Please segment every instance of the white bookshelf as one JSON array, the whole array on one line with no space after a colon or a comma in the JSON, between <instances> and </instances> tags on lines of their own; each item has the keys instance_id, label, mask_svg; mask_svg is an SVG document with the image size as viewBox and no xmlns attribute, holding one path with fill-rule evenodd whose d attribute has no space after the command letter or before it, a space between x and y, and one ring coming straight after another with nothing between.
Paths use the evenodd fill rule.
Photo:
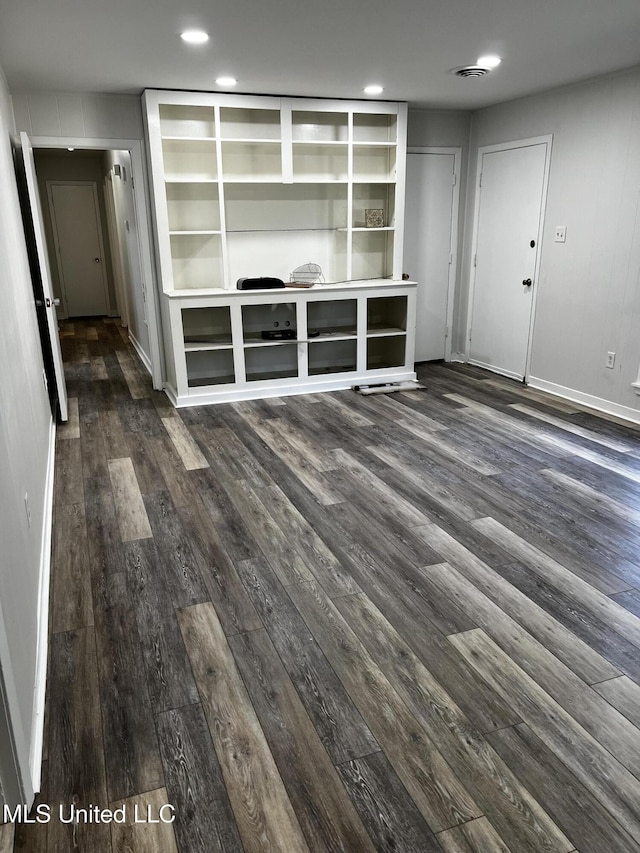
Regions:
<instances>
[{"instance_id":1,"label":"white bookshelf","mask_svg":"<svg viewBox=\"0 0 640 853\"><path fill-rule=\"evenodd\" d=\"M177 406L290 392L321 387L344 387L374 375L413 376L413 335L410 318L415 316L415 292L402 279L402 255L406 145L406 105L399 103L263 97L147 90L143 96L151 167L169 392ZM308 291L239 292L236 288L238 278L269 276L287 281L293 269L309 262L322 266L325 284ZM389 335L377 334L369 322L370 302L378 289L397 291L408 313ZM288 311L297 337L292 341L266 341L260 336L266 324ZM367 209L383 210L383 225L366 227Z\"/></svg>"}]
</instances>

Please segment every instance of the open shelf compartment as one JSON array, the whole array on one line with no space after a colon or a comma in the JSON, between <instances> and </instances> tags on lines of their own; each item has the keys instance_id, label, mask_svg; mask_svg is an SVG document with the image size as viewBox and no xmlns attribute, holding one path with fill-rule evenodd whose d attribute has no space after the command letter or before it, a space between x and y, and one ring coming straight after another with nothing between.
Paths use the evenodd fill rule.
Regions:
<instances>
[{"instance_id":1,"label":"open shelf compartment","mask_svg":"<svg viewBox=\"0 0 640 853\"><path fill-rule=\"evenodd\" d=\"M367 299L367 335L372 337L396 334L400 332L406 332L407 326L407 296L390 296L388 297L376 297Z\"/></svg>"},{"instance_id":2,"label":"open shelf compartment","mask_svg":"<svg viewBox=\"0 0 640 853\"><path fill-rule=\"evenodd\" d=\"M367 370L378 370L403 367L406 362L406 348L407 340L406 335L396 335L387 337L373 337L367 339Z\"/></svg>"},{"instance_id":3,"label":"open shelf compartment","mask_svg":"<svg viewBox=\"0 0 640 853\"><path fill-rule=\"evenodd\" d=\"M298 346L296 341L282 343L277 346L260 346L245 348L244 352L246 376L247 382L274 380L298 377L298 359L297 352Z\"/></svg>"},{"instance_id":4,"label":"open shelf compartment","mask_svg":"<svg viewBox=\"0 0 640 853\"><path fill-rule=\"evenodd\" d=\"M185 352L187 375L187 383L189 388L196 387L235 384L235 375L233 351L228 349L225 350Z\"/></svg>"},{"instance_id":5,"label":"open shelf compartment","mask_svg":"<svg viewBox=\"0 0 640 853\"><path fill-rule=\"evenodd\" d=\"M310 376L336 373L355 372L357 368L357 342L355 338L351 340L317 340L309 342L308 351L308 372Z\"/></svg>"},{"instance_id":6,"label":"open shelf compartment","mask_svg":"<svg viewBox=\"0 0 640 853\"><path fill-rule=\"evenodd\" d=\"M227 305L217 307L189 308L182 309L183 336L186 351L232 348L232 335L230 309Z\"/></svg>"},{"instance_id":7,"label":"open shelf compartment","mask_svg":"<svg viewBox=\"0 0 640 853\"><path fill-rule=\"evenodd\" d=\"M355 337L357 333L357 300L352 298L347 300L338 300L309 302L307 308L307 328L310 342L315 342L324 338L336 338ZM312 336L312 332L320 332L317 338Z\"/></svg>"}]
</instances>

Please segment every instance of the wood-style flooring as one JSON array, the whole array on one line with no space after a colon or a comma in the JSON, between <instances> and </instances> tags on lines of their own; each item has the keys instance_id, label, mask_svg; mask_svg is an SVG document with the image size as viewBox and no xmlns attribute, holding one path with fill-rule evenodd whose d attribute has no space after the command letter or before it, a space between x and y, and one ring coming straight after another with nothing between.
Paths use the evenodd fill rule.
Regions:
<instances>
[{"instance_id":1,"label":"wood-style flooring","mask_svg":"<svg viewBox=\"0 0 640 853\"><path fill-rule=\"evenodd\" d=\"M100 853L321 853L633 853L640 844L640 431L471 367L437 364L419 367L425 391L365 397L349 391L177 410L151 384L118 324L100 320L64 324L62 334L71 416L57 437L50 655L42 801L53 807L50 823L16 828L15 850ZM125 824L63 824L56 818L60 806L127 808ZM163 803L175 808L174 823L134 823L133 814L157 816ZM10 849L12 826L0 830L0 850Z\"/></svg>"}]
</instances>

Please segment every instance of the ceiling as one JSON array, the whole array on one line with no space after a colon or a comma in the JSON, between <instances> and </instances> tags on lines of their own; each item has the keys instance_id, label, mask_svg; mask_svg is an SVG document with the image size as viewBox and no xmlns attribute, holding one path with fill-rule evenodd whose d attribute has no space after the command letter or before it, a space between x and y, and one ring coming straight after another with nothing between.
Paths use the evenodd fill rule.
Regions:
<instances>
[{"instance_id":1,"label":"ceiling","mask_svg":"<svg viewBox=\"0 0 640 853\"><path fill-rule=\"evenodd\" d=\"M415 107L474 109L640 64L640 0L315 0L182 0L31 0L0 0L0 62L13 93L38 90L80 92L140 93L144 88L216 90L215 77L229 73L239 80L235 91L268 94L362 98L365 84L382 83L384 99L407 101ZM451 68L474 63L487 52L503 56L502 66L481 79L462 80L449 74ZM206 46L188 47L179 38L180 31L194 27L205 29L212 36Z\"/></svg>"}]
</instances>

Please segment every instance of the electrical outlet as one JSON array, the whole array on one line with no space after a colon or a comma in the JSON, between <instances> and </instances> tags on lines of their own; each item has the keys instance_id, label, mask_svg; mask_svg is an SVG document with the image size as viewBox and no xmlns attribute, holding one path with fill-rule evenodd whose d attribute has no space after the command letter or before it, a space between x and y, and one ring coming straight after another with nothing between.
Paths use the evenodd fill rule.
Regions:
<instances>
[{"instance_id":1,"label":"electrical outlet","mask_svg":"<svg viewBox=\"0 0 640 853\"><path fill-rule=\"evenodd\" d=\"M28 493L25 493L24 498L24 502L26 515L29 528L31 527L31 513Z\"/></svg>"},{"instance_id":2,"label":"electrical outlet","mask_svg":"<svg viewBox=\"0 0 640 853\"><path fill-rule=\"evenodd\" d=\"M614 352L608 352L607 355L606 363L606 367L610 369L613 369L615 364L616 353Z\"/></svg>"},{"instance_id":3,"label":"electrical outlet","mask_svg":"<svg viewBox=\"0 0 640 853\"><path fill-rule=\"evenodd\" d=\"M566 242L566 236L567 226L556 226L555 231L555 242L559 242L563 243Z\"/></svg>"}]
</instances>

